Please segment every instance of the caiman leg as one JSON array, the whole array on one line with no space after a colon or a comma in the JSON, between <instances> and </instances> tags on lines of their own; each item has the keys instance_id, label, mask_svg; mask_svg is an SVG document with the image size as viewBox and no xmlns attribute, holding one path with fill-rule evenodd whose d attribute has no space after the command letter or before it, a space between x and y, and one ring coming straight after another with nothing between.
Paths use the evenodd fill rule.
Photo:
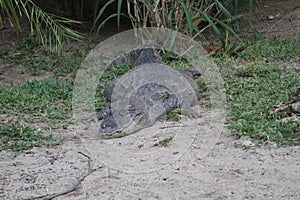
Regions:
<instances>
[{"instance_id":1,"label":"caiman leg","mask_svg":"<svg viewBox=\"0 0 300 200\"><path fill-rule=\"evenodd\" d=\"M100 120L104 118L111 113L111 105L109 102L103 109L98 112L94 113L94 114L87 118L82 120L85 123L96 122L96 123Z\"/></svg>"},{"instance_id":2,"label":"caiman leg","mask_svg":"<svg viewBox=\"0 0 300 200\"><path fill-rule=\"evenodd\" d=\"M166 112L169 112L175 109L180 109L182 114L185 115L190 118L198 118L202 116L196 111L192 109L190 105L183 100L182 100L178 98L174 95L170 95L168 98L166 106Z\"/></svg>"},{"instance_id":3,"label":"caiman leg","mask_svg":"<svg viewBox=\"0 0 300 200\"><path fill-rule=\"evenodd\" d=\"M190 105L185 102L185 101L178 98L174 95L172 95L168 94L168 96L164 102L164 104L165 112L160 113L161 115L169 112L176 109L181 109L181 113L184 115L185 115L190 118L198 118L202 116L196 111L192 109ZM152 117L147 113L146 112L146 117L144 125L146 127L150 126L155 123L156 117L155 119Z\"/></svg>"}]
</instances>

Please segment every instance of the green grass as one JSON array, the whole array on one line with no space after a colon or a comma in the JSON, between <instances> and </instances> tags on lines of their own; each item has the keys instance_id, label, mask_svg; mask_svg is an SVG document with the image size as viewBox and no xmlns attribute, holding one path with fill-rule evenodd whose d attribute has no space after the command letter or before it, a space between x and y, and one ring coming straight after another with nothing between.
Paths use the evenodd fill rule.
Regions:
<instances>
[{"instance_id":1,"label":"green grass","mask_svg":"<svg viewBox=\"0 0 300 200\"><path fill-rule=\"evenodd\" d=\"M263 142L274 142L282 144L292 143L293 144L300 144L300 133L294 133L295 123L289 123L285 124L276 122L281 116L269 115L269 110L275 105L281 102L287 102L292 96L295 86L300 85L300 81L298 75L292 75L282 76L276 72L271 74L262 76L255 76L241 79L237 77L228 79L226 80L227 84L227 90L228 100L230 103L230 111L229 118L231 123L230 128L234 130L239 135L247 135L251 137L262 141Z\"/></svg>"},{"instance_id":2,"label":"green grass","mask_svg":"<svg viewBox=\"0 0 300 200\"><path fill-rule=\"evenodd\" d=\"M71 115L71 104L72 84L67 82L63 83L53 79L47 79L40 81L27 81L21 84L9 87L7 84L0 84L0 114L5 114L13 116L17 116L28 125L21 125L17 124L7 125L2 125L0 128L0 151L4 149L11 149L14 151L18 151L31 148L35 146L51 146L62 143L62 141L54 139L53 134L45 134L44 132L54 128L61 128L66 124L70 123ZM43 130L39 131L29 125L32 124L33 123L43 123Z\"/></svg>"},{"instance_id":3,"label":"green grass","mask_svg":"<svg viewBox=\"0 0 300 200\"><path fill-rule=\"evenodd\" d=\"M171 136L170 136L160 141L159 140L159 145L164 146L168 146L174 139L175 135Z\"/></svg>"},{"instance_id":4,"label":"green grass","mask_svg":"<svg viewBox=\"0 0 300 200\"><path fill-rule=\"evenodd\" d=\"M34 147L46 146L51 147L62 143L62 140L58 140L53 138L53 134L46 134L36 129L29 126L19 125L6 125L0 127L0 151L7 149L10 149L16 152L33 148Z\"/></svg>"},{"instance_id":5,"label":"green grass","mask_svg":"<svg viewBox=\"0 0 300 200\"><path fill-rule=\"evenodd\" d=\"M125 64L123 65L116 65L108 67L100 78L100 83L97 88L96 93L95 103L95 107L99 109L102 108L108 103L106 97L106 93L105 95L106 88L111 81L117 77L122 75L129 71L133 66Z\"/></svg>"},{"instance_id":6,"label":"green grass","mask_svg":"<svg viewBox=\"0 0 300 200\"><path fill-rule=\"evenodd\" d=\"M228 104L227 104L229 128L235 134L241 136L249 136L256 139L260 144L273 143L280 145L300 145L300 133L294 130L299 122L282 123L278 122L285 116L281 114L269 115L269 109L280 102L286 102L292 97L295 89L300 86L299 74L292 70L286 71L282 65L278 65L278 61L287 63L299 60L299 42L287 39L282 41L276 38L250 46L235 57L224 54L214 58L216 63L219 64L225 83ZM0 84L0 113L19 117L27 125L13 124L0 126L0 151L4 149L11 149L15 151L32 148L34 146L50 146L61 143L53 135L46 133L53 128L61 128L70 122L72 112L71 108L72 100L72 75L71 79L63 82L56 79L45 79L40 81L32 80L16 85ZM37 54L34 50L35 42L30 40L24 43L19 49L9 49L1 51L1 56L9 56L9 62L18 62L28 65L26 69L38 69L41 74L46 70L59 74L74 75L84 55L78 51L66 55L56 55L45 52L35 57L29 57ZM106 104L105 87L112 79L125 73L133 67L128 65L110 66L101 78L101 83L97 89L95 106L100 109ZM179 59L168 64L174 67L185 68L187 64ZM174 111L161 119L178 120L178 111ZM201 78L197 81L201 92L207 92L207 87ZM39 131L29 125L34 123L47 124ZM242 66L233 67L237 63L246 63ZM299 116L299 112L293 114Z\"/></svg>"},{"instance_id":7,"label":"green grass","mask_svg":"<svg viewBox=\"0 0 300 200\"><path fill-rule=\"evenodd\" d=\"M6 62L11 62L21 64L33 75L40 75L46 72L51 72L57 76L62 76L70 74L74 77L78 68L79 70L80 65L84 58L84 54L81 51L77 50L70 53L63 53L58 55L57 53L44 49L39 45L38 40L34 37L30 35L24 38L17 48L5 48L0 51L0 57L4 57L8 58Z\"/></svg>"},{"instance_id":8,"label":"green grass","mask_svg":"<svg viewBox=\"0 0 300 200\"><path fill-rule=\"evenodd\" d=\"M71 118L71 100L72 84L68 82L64 83L57 80L51 79L47 79L40 81L34 80L25 82L21 84L9 87L5 84L0 85L0 113L2 114L7 113L15 115L25 115L27 122L45 122L55 124L60 123L66 119Z\"/></svg>"},{"instance_id":9,"label":"green grass","mask_svg":"<svg viewBox=\"0 0 300 200\"><path fill-rule=\"evenodd\" d=\"M3 83L0 84L0 115L11 117L17 117L21 121L25 123L21 126L19 122L1 125L0 130L0 151L6 149L10 149L14 151L29 149L35 146L51 146L62 143L62 140L57 140L53 134L49 133L49 130L66 127L71 122L72 80L84 57L80 51L75 51L71 53L59 54L44 50L39 45L37 40L33 37L29 35L15 48L4 48L0 50L0 55L4 63L21 63L24 67L24 73L30 73L36 75L42 75L46 71L52 73L54 77L63 76L71 76L64 82L49 78L40 81L34 80L15 85L11 85ZM39 124L41 131L32 127L31 124Z\"/></svg>"},{"instance_id":10,"label":"green grass","mask_svg":"<svg viewBox=\"0 0 300 200\"><path fill-rule=\"evenodd\" d=\"M275 105L281 102L288 102L292 97L296 88L300 86L300 81L299 74L294 71L287 71L276 64L277 61L282 61L291 62L291 60L296 60L300 58L299 46L299 42L293 40L287 39L280 41L277 37L253 46L250 46L238 56L239 61L249 61L244 66L234 67L223 66L224 79L226 83L228 107L228 120L230 124L229 128L236 134L240 136L249 136L252 138L257 139L259 143L263 144L270 143L275 143L279 145L300 145L300 133L296 128L300 122L294 122L284 123L280 122L286 115L282 114L269 115L269 110ZM224 63L233 63L233 58L224 57ZM293 115L299 115L299 113L293 113Z\"/></svg>"},{"instance_id":11,"label":"green grass","mask_svg":"<svg viewBox=\"0 0 300 200\"><path fill-rule=\"evenodd\" d=\"M238 57L244 59L252 61L258 60L271 61L283 61L293 59L299 59L300 51L300 41L299 41L292 39L286 39L282 40L276 37L262 42L260 42L253 46L250 46L238 55Z\"/></svg>"}]
</instances>

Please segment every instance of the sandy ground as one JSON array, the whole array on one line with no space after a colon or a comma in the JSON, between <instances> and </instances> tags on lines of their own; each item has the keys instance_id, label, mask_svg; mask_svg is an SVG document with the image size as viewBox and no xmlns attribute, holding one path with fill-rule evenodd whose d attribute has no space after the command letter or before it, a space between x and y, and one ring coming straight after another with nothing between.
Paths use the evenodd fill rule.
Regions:
<instances>
[{"instance_id":1,"label":"sandy ground","mask_svg":"<svg viewBox=\"0 0 300 200\"><path fill-rule=\"evenodd\" d=\"M65 131L66 142L62 145L52 148L36 148L23 152L13 159L8 152L1 152L0 183L0 199L46 199L52 195L58 196L54 199L300 199L300 147L277 148L271 147L259 147L245 137L237 140L225 129L217 135L207 134L207 130L213 127L208 125L209 118L205 117L196 124L190 125L185 122L178 124L174 122L157 122L155 126L128 137L101 141L86 135L93 132L93 128L86 129L82 127L73 127ZM158 144L157 134L163 135L176 133L174 139L166 146ZM188 134L194 133L197 126L196 134ZM176 128L176 124L182 126ZM147 137L147 133L152 135Z\"/></svg>"},{"instance_id":2,"label":"sandy ground","mask_svg":"<svg viewBox=\"0 0 300 200\"><path fill-rule=\"evenodd\" d=\"M180 122L157 122L153 127L145 129L136 134L118 139L102 140L93 135L97 130L98 123L88 128L80 124L71 126L66 129L55 131L58 136L65 138L64 144L53 148L35 148L21 153L14 157L10 152L4 151L0 152L0 199L135 199L273 199L300 199L300 147L277 148L273 146L259 146L248 138L236 138L223 126L223 122L216 121L212 114L202 110L203 117L193 123L185 118ZM260 31L269 36L274 36L275 34L292 36L299 35L299 9L294 9L300 4L293 0L287 5L285 0L271 3L265 3L256 14L256 25ZM12 83L16 81L15 76L19 77L17 83L29 78L18 64L17 68L2 67L0 81ZM159 142L171 136L176 136L168 145L163 145ZM268 19L268 15L273 15L275 19ZM281 9L284 4L285 9Z\"/></svg>"}]
</instances>

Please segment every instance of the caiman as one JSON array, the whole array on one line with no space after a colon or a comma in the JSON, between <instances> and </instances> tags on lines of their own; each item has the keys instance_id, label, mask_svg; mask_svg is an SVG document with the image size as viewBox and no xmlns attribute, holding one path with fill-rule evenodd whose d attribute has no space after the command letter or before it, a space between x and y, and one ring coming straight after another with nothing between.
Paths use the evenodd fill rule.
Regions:
<instances>
[{"instance_id":1,"label":"caiman","mask_svg":"<svg viewBox=\"0 0 300 200\"><path fill-rule=\"evenodd\" d=\"M113 80L106 89L106 96L109 102L102 110L84 120L87 122L102 120L99 132L102 138L113 138L122 137L136 132L142 129L153 125L160 116L175 109L180 109L181 113L191 118L197 118L201 115L190 107L197 103L197 97L198 87L195 81L202 74L195 70L190 70L174 69L163 64L161 58L153 47L149 46L144 46L143 48L132 50L131 52L124 54L113 61L110 65L123 64L130 64L134 66L132 70L121 76Z\"/></svg>"}]
</instances>

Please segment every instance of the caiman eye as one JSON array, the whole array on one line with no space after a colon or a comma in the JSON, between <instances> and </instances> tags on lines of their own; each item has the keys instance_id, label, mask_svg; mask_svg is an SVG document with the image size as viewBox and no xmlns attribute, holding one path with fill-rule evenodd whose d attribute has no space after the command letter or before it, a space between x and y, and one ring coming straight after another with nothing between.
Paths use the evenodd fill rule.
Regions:
<instances>
[{"instance_id":1,"label":"caiman eye","mask_svg":"<svg viewBox=\"0 0 300 200\"><path fill-rule=\"evenodd\" d=\"M106 125L104 123L101 127L102 129L106 128Z\"/></svg>"}]
</instances>

